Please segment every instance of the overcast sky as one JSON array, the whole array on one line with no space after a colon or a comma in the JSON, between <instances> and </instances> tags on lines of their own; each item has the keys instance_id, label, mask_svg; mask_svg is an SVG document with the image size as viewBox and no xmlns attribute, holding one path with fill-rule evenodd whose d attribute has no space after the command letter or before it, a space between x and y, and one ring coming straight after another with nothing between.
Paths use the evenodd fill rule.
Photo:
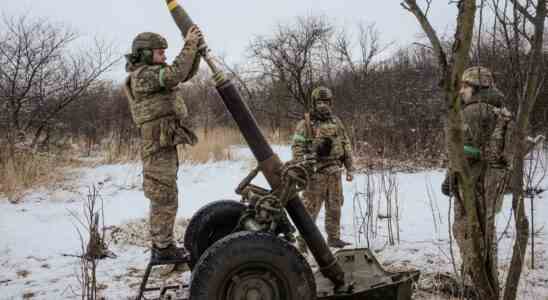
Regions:
<instances>
[{"instance_id":1,"label":"overcast sky","mask_svg":"<svg viewBox=\"0 0 548 300\"><path fill-rule=\"evenodd\" d=\"M343 26L350 30L354 30L359 22L369 23L374 22L381 34L381 39L386 42L395 42L401 46L416 40L421 31L415 18L400 6L400 0L224 0L179 0L205 34L208 44L215 54L226 56L230 63L244 62L246 58L246 48L254 37L271 33L277 24L293 21L296 16L325 15L331 18L336 25ZM3 15L11 16L29 13L33 17L46 17L55 22L61 22L72 27L85 37L92 37L96 36L114 43L121 53L128 52L134 35L143 31L151 31L163 34L169 39L168 59L172 59L182 44L179 32L171 18L163 0L0 0L0 9ZM454 5L449 5L447 0L437 0L430 12L430 18L437 31L443 34L454 27L456 11ZM122 66L110 75L116 79L123 76Z\"/></svg>"}]
</instances>

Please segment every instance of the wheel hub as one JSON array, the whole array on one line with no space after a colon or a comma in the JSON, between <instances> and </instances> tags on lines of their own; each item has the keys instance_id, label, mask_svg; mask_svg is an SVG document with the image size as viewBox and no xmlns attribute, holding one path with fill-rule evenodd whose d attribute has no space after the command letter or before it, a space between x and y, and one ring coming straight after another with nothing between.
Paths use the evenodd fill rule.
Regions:
<instances>
[{"instance_id":1,"label":"wheel hub","mask_svg":"<svg viewBox=\"0 0 548 300\"><path fill-rule=\"evenodd\" d=\"M271 300L280 299L280 286L274 278L271 273L267 272L257 273L250 273L238 276L233 276L228 288L228 299L235 300Z\"/></svg>"}]
</instances>

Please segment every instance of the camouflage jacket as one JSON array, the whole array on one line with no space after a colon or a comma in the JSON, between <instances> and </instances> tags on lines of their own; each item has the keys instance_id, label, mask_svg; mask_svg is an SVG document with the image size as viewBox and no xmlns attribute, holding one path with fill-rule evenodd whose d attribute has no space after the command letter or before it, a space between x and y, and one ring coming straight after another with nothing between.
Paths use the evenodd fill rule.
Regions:
<instances>
[{"instance_id":1,"label":"camouflage jacket","mask_svg":"<svg viewBox=\"0 0 548 300\"><path fill-rule=\"evenodd\" d=\"M181 98L177 85L190 79L196 74L200 61L197 42L186 42L182 50L177 56L172 65L129 65L125 68L130 74L126 80L124 89L128 98L130 108L134 122L140 128L143 141L142 155L146 156L157 152L160 148L174 146L178 144L195 144L197 139L193 132L182 124L181 116L177 113L183 111L186 115L186 108L180 108L184 103Z\"/></svg>"},{"instance_id":2,"label":"camouflage jacket","mask_svg":"<svg viewBox=\"0 0 548 300\"><path fill-rule=\"evenodd\" d=\"M297 125L293 139L292 151L293 155L293 159L298 160L302 159L306 153L310 151L327 137L330 141L331 147L328 155L318 157L318 169L334 165L339 166L344 165L348 171L354 171L353 160L353 156L351 142L344 126L339 118L335 117L325 121L315 120L311 120L311 127L312 135L310 138L306 132L306 124L305 120L301 120Z\"/></svg>"},{"instance_id":3,"label":"camouflage jacket","mask_svg":"<svg viewBox=\"0 0 548 300\"><path fill-rule=\"evenodd\" d=\"M504 163L508 161L507 146L509 135L512 125L512 116L508 110L502 105L503 94L495 88L492 88L484 90L480 90L477 94L473 95L471 100L464 104L462 112L463 116L465 155L474 159L486 161L493 163Z\"/></svg>"}]
</instances>

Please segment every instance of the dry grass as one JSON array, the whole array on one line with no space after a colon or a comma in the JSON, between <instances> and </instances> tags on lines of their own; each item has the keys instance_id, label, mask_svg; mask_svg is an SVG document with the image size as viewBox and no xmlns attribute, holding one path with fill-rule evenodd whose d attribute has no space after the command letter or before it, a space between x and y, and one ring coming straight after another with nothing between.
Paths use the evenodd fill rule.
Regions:
<instances>
[{"instance_id":1,"label":"dry grass","mask_svg":"<svg viewBox=\"0 0 548 300\"><path fill-rule=\"evenodd\" d=\"M288 145L292 143L293 135L294 134L293 130L285 129L278 129L274 130L263 130L263 132L267 137L269 143L279 145Z\"/></svg>"},{"instance_id":2,"label":"dry grass","mask_svg":"<svg viewBox=\"0 0 548 300\"><path fill-rule=\"evenodd\" d=\"M100 152L104 153L104 158L103 162L108 164L131 161L136 161L140 159L140 139L133 139L128 142L130 143L122 143L117 136L113 136L102 143Z\"/></svg>"},{"instance_id":3,"label":"dry grass","mask_svg":"<svg viewBox=\"0 0 548 300\"><path fill-rule=\"evenodd\" d=\"M231 146L236 145L244 145L246 144L239 130L235 128L225 127L218 127L206 130L202 128L195 131L200 141L194 146L182 146L178 148L179 156L179 160L194 163L204 163L214 161L230 160L234 158L230 150ZM140 157L140 143L138 139L134 139L128 144L121 144L115 135L102 143L99 152L103 153L104 163L112 163L132 161L139 161ZM267 139L274 144L282 144L288 142L290 134L278 131L267 133ZM267 132L267 130L262 131Z\"/></svg>"},{"instance_id":4,"label":"dry grass","mask_svg":"<svg viewBox=\"0 0 548 300\"><path fill-rule=\"evenodd\" d=\"M194 146L179 147L179 160L194 163L204 163L212 161L231 160L233 156L230 150L232 145L244 144L245 142L239 131L231 128L216 128L206 131L202 129L197 132L200 141Z\"/></svg>"},{"instance_id":5,"label":"dry grass","mask_svg":"<svg viewBox=\"0 0 548 300\"><path fill-rule=\"evenodd\" d=\"M195 163L204 163L212 161L232 160L234 156L230 150L233 145L247 145L242 135L238 129L225 127L217 127L219 128L209 129L206 135L204 128L197 131L199 139L198 144L192 147L179 147L179 156L180 160ZM281 132L277 130L273 132L268 130L262 130L270 144L288 144L290 139L291 133L287 132Z\"/></svg>"},{"instance_id":6,"label":"dry grass","mask_svg":"<svg viewBox=\"0 0 548 300\"><path fill-rule=\"evenodd\" d=\"M0 195L7 196L8 200L15 203L23 197L26 190L64 181L64 168L75 168L84 165L92 166L98 164L104 163L108 164L140 160L140 140L136 138L124 143L115 135L106 139L99 145L88 145L85 139L72 138L64 145L46 153L34 151L26 148L18 150L14 159L8 159L6 149L0 148ZM220 127L208 130L207 135L204 129L196 130L199 137L199 143L192 147L179 147L179 160L198 164L213 161L230 160L235 157L231 151L231 146L238 145L247 145L238 128ZM291 135L291 132L263 130L271 144L287 144Z\"/></svg>"},{"instance_id":7,"label":"dry grass","mask_svg":"<svg viewBox=\"0 0 548 300\"><path fill-rule=\"evenodd\" d=\"M66 167L74 167L78 165L78 162L71 159L64 155L53 155L37 153L33 151L25 150L19 150L14 158L9 158L4 150L0 154L2 163L0 165L0 194L6 195L10 202L16 203L22 198L24 191L30 188L47 185L51 183L62 181L64 177L60 170Z\"/></svg>"}]
</instances>

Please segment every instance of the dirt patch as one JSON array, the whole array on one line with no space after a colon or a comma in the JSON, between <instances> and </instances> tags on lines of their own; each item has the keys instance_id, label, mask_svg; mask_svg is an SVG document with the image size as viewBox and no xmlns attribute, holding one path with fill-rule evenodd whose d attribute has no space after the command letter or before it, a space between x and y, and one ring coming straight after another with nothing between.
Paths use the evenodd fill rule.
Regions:
<instances>
[{"instance_id":1,"label":"dirt patch","mask_svg":"<svg viewBox=\"0 0 548 300\"><path fill-rule=\"evenodd\" d=\"M16 272L17 277L20 278L25 278L29 276L30 274L30 272L26 270L20 270Z\"/></svg>"},{"instance_id":2,"label":"dirt patch","mask_svg":"<svg viewBox=\"0 0 548 300\"><path fill-rule=\"evenodd\" d=\"M116 226L112 226L108 228L106 240L108 244L112 243L116 245L128 245L144 247L150 247L150 237L148 221L144 218L135 220ZM177 242L182 243L185 231L188 225L188 219L179 218L176 221L174 229L174 237Z\"/></svg>"},{"instance_id":3,"label":"dirt patch","mask_svg":"<svg viewBox=\"0 0 548 300\"><path fill-rule=\"evenodd\" d=\"M475 290L470 282L462 282L452 274L444 273L423 273L421 276L417 284L417 289L425 294L436 295L441 295L448 299L461 298L463 294L465 298L475 298Z\"/></svg>"}]
</instances>

